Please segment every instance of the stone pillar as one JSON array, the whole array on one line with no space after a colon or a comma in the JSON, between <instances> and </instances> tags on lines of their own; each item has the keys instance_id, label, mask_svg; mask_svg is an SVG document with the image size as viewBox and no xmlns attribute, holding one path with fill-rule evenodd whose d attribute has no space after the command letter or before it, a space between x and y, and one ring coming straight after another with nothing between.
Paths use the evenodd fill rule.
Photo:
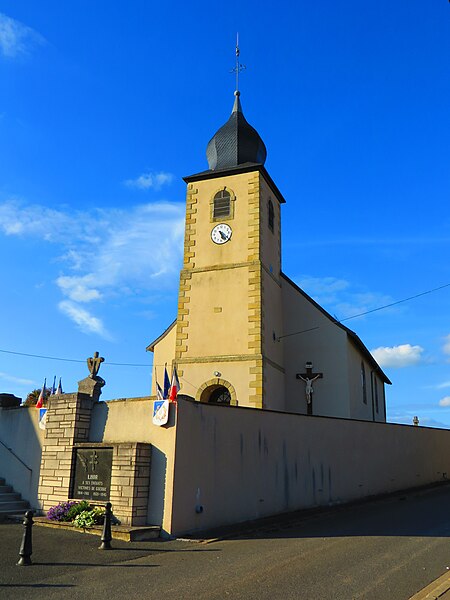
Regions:
<instances>
[{"instance_id":1,"label":"stone pillar","mask_svg":"<svg viewBox=\"0 0 450 600\"><path fill-rule=\"evenodd\" d=\"M113 446L113 455L110 500L113 506L113 512L125 525L140 526L146 524L149 491L150 473L151 444L134 443L122 443Z\"/></svg>"},{"instance_id":2,"label":"stone pillar","mask_svg":"<svg viewBox=\"0 0 450 600\"><path fill-rule=\"evenodd\" d=\"M92 407L98 400L105 381L98 377L89 377L79 382L79 388L77 393L59 395L50 397L46 418L46 429L42 452L39 487L38 497L42 508L45 512L52 506L69 498L70 494L73 452L74 444L88 441Z\"/></svg>"}]
</instances>

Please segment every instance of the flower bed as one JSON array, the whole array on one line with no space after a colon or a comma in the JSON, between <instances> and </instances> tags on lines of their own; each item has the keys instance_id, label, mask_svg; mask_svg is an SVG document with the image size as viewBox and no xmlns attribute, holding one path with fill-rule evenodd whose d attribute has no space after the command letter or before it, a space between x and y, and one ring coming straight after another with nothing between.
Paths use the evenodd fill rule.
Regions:
<instances>
[{"instance_id":1,"label":"flower bed","mask_svg":"<svg viewBox=\"0 0 450 600\"><path fill-rule=\"evenodd\" d=\"M82 501L78 502L74 501L70 501L66 502L62 502L50 508L47 513L47 519L54 521L71 523L75 527L85 529L91 528L96 525L101 525L104 519L105 509L102 507L91 506L88 501Z\"/></svg>"}]
</instances>

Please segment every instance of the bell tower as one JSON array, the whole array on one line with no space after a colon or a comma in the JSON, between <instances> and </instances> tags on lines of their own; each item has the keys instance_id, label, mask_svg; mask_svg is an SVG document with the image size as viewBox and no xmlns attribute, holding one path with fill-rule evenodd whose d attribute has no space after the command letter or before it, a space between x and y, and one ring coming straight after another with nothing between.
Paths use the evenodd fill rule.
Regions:
<instances>
[{"instance_id":1,"label":"bell tower","mask_svg":"<svg viewBox=\"0 0 450 600\"><path fill-rule=\"evenodd\" d=\"M244 118L239 94L236 90L233 109L230 117L211 139L207 147L208 170L185 178L187 185L184 261L180 281L176 336L175 362L183 381L183 392L200 401L279 409L284 397L284 377L282 345L277 339L282 327L280 207L284 200L265 168L266 148L259 134Z\"/></svg>"}]
</instances>

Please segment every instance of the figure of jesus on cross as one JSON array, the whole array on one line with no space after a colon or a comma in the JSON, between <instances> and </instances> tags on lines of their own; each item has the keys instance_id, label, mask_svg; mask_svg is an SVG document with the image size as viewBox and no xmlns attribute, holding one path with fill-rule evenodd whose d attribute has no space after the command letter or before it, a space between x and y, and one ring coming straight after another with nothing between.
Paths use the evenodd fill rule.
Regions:
<instances>
[{"instance_id":1,"label":"figure of jesus on cross","mask_svg":"<svg viewBox=\"0 0 450 600\"><path fill-rule=\"evenodd\" d=\"M313 382L320 378L324 378L322 373L313 373L312 366L313 368L312 362L307 362L305 366L306 370L306 373L300 374L296 374L296 378L303 380L306 384L305 392L307 403L307 415L313 415L312 406L312 395L314 391L313 386Z\"/></svg>"}]
</instances>

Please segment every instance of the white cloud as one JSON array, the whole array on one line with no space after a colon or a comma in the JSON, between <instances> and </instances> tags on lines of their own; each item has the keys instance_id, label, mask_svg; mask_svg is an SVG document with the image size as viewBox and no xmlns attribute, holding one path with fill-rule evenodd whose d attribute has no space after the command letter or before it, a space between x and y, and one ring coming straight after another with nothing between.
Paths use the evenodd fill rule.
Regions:
<instances>
[{"instance_id":1,"label":"white cloud","mask_svg":"<svg viewBox=\"0 0 450 600\"><path fill-rule=\"evenodd\" d=\"M111 335L106 330L101 320L91 314L87 310L68 300L63 300L58 305L59 309L78 325L81 330L86 333L95 333L106 339L111 339Z\"/></svg>"},{"instance_id":2,"label":"white cloud","mask_svg":"<svg viewBox=\"0 0 450 600\"><path fill-rule=\"evenodd\" d=\"M71 211L67 209L51 209L37 205L28 205L17 200L0 203L0 231L7 235L29 239L37 238L53 244L61 250L58 258L63 268L55 282L65 299L59 306L60 310L83 330L105 336L109 335L103 323L81 306L87 303L106 302L110 299L149 297L152 292L160 292L176 284L182 257L184 226L184 204L164 201L130 207L126 209L100 209L85 211Z\"/></svg>"},{"instance_id":3,"label":"white cloud","mask_svg":"<svg viewBox=\"0 0 450 600\"><path fill-rule=\"evenodd\" d=\"M61 276L57 278L56 282L63 293L69 297L73 301L85 303L101 299L102 295L98 290L91 286L94 282L94 278L93 273L82 277L66 276Z\"/></svg>"},{"instance_id":4,"label":"white cloud","mask_svg":"<svg viewBox=\"0 0 450 600\"><path fill-rule=\"evenodd\" d=\"M325 277L321 278L309 276L304 276L296 279L297 284L338 319L343 319L357 315L383 306L392 302L392 297L383 294L370 292L360 289L346 280L333 277Z\"/></svg>"},{"instance_id":5,"label":"white cloud","mask_svg":"<svg viewBox=\"0 0 450 600\"><path fill-rule=\"evenodd\" d=\"M445 341L443 348L443 352L448 355L450 355L450 334L446 336L445 337L444 339Z\"/></svg>"},{"instance_id":6,"label":"white cloud","mask_svg":"<svg viewBox=\"0 0 450 600\"><path fill-rule=\"evenodd\" d=\"M306 276L300 280L299 285L309 289L311 294L312 293L318 294L323 293L329 294L331 292L335 292L344 290L348 288L350 284L347 280L340 279L333 277L325 277L321 278Z\"/></svg>"},{"instance_id":7,"label":"white cloud","mask_svg":"<svg viewBox=\"0 0 450 600\"><path fill-rule=\"evenodd\" d=\"M443 398L439 401L439 406L443 407L447 407L450 406L450 396L447 396Z\"/></svg>"},{"instance_id":8,"label":"white cloud","mask_svg":"<svg viewBox=\"0 0 450 600\"><path fill-rule=\"evenodd\" d=\"M170 173L162 172L156 173L146 172L141 175L135 179L129 179L124 182L125 185L129 187L144 190L152 189L157 190L161 189L162 186L170 184L173 180L174 176Z\"/></svg>"},{"instance_id":9,"label":"white cloud","mask_svg":"<svg viewBox=\"0 0 450 600\"><path fill-rule=\"evenodd\" d=\"M0 378L6 381L26 386L37 385L33 380L18 377L2 372L0 372Z\"/></svg>"},{"instance_id":10,"label":"white cloud","mask_svg":"<svg viewBox=\"0 0 450 600\"><path fill-rule=\"evenodd\" d=\"M95 235L95 229L87 213L72 213L48 208L40 205L28 205L16 199L11 199L0 204L0 230L7 235L34 236L49 242L64 243L68 238L85 239Z\"/></svg>"},{"instance_id":11,"label":"white cloud","mask_svg":"<svg viewBox=\"0 0 450 600\"><path fill-rule=\"evenodd\" d=\"M44 37L31 28L14 19L0 12L0 54L8 58L15 58L19 56L27 54L34 45L46 43Z\"/></svg>"},{"instance_id":12,"label":"white cloud","mask_svg":"<svg viewBox=\"0 0 450 600\"><path fill-rule=\"evenodd\" d=\"M402 368L416 365L421 362L424 349L418 345L413 346L409 344L400 345L391 347L380 347L370 351L380 366L383 367Z\"/></svg>"},{"instance_id":13,"label":"white cloud","mask_svg":"<svg viewBox=\"0 0 450 600\"><path fill-rule=\"evenodd\" d=\"M441 389L450 388L450 381L447 381L433 386L429 386L432 387L434 389Z\"/></svg>"}]
</instances>

